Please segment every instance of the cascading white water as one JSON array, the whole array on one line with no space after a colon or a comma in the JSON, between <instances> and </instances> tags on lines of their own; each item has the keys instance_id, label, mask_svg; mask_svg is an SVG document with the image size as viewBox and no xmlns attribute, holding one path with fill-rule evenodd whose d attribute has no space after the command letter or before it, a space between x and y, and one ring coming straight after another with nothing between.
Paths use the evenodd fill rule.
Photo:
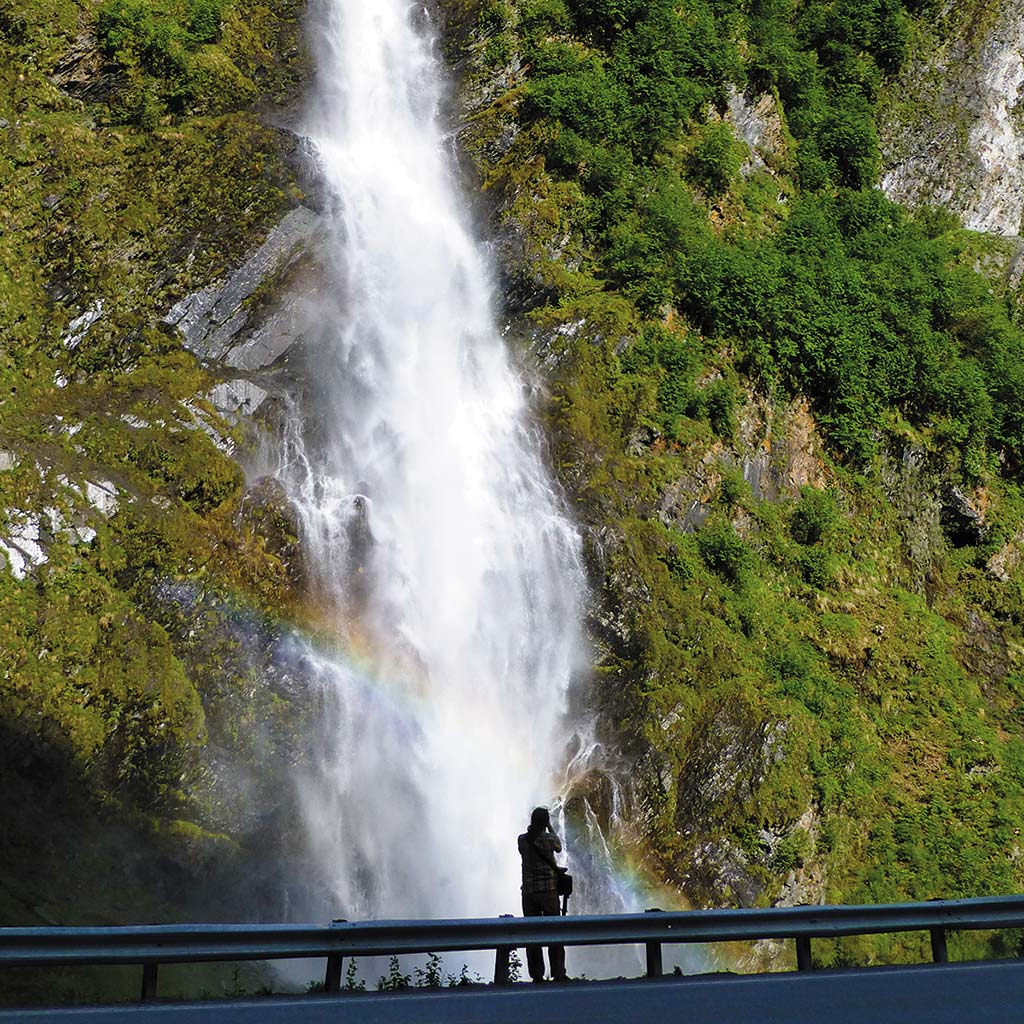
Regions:
<instances>
[{"instance_id":1,"label":"cascading white water","mask_svg":"<svg viewBox=\"0 0 1024 1024\"><path fill-rule=\"evenodd\" d=\"M579 624L584 587L577 533L564 515L545 469L541 435L530 423L526 387L496 330L488 268L463 212L440 114L444 93L427 11L407 0L319 0L314 34L320 71L308 127L330 195L327 217L332 235L325 258L324 326L310 359L309 392L289 420L282 477L301 514L310 575L333 641L303 653L307 675L320 681L324 695L325 743L319 771L304 782L306 822L335 911L348 917L483 916L518 911L519 864L515 841L534 805L552 800L564 757L564 712L570 679L583 666Z\"/></svg>"}]
</instances>

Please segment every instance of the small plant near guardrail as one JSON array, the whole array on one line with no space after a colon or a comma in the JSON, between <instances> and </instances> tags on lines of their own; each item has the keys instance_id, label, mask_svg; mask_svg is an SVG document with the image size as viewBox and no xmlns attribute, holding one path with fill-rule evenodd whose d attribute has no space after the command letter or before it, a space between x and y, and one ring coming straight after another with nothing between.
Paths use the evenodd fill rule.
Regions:
<instances>
[{"instance_id":1,"label":"small plant near guardrail","mask_svg":"<svg viewBox=\"0 0 1024 1024\"><path fill-rule=\"evenodd\" d=\"M459 975L450 974L447 976L446 983L447 987L461 987L484 984L484 980L480 975L475 973L471 976L469 973L468 965L463 964Z\"/></svg>"},{"instance_id":2,"label":"small plant near guardrail","mask_svg":"<svg viewBox=\"0 0 1024 1024\"><path fill-rule=\"evenodd\" d=\"M356 959L353 958L348 961L345 978L344 987L345 991L365 991L366 987L365 981L358 978L358 968Z\"/></svg>"},{"instance_id":3,"label":"small plant near guardrail","mask_svg":"<svg viewBox=\"0 0 1024 1024\"><path fill-rule=\"evenodd\" d=\"M389 962L389 969L387 974L380 977L377 986L378 991L388 991L405 989L411 987L412 975L402 973L398 957L392 956Z\"/></svg>"},{"instance_id":4,"label":"small plant near guardrail","mask_svg":"<svg viewBox=\"0 0 1024 1024\"><path fill-rule=\"evenodd\" d=\"M451 988L485 984L484 979L477 973L471 974L467 964L463 964L458 973L443 974L443 959L439 953L428 953L426 965L415 967L411 974L403 973L398 956L391 956L387 973L379 977L376 986L376 991L395 991L413 988ZM347 958L345 974L341 989L347 992L366 992L367 982L359 976L358 958ZM510 957L509 977L512 982L521 980L522 964L517 952L513 950ZM309 994L325 992L324 982L318 978L308 981L305 991Z\"/></svg>"},{"instance_id":5,"label":"small plant near guardrail","mask_svg":"<svg viewBox=\"0 0 1024 1024\"><path fill-rule=\"evenodd\" d=\"M439 988L444 984L441 970L442 964L442 957L436 953L428 953L426 966L415 968L416 987Z\"/></svg>"}]
</instances>

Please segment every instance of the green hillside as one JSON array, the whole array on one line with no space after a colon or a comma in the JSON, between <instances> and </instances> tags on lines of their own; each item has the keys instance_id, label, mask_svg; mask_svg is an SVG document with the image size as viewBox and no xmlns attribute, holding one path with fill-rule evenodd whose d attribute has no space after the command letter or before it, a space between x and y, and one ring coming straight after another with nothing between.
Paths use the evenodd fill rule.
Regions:
<instances>
[{"instance_id":1,"label":"green hillside","mask_svg":"<svg viewBox=\"0 0 1024 1024\"><path fill-rule=\"evenodd\" d=\"M552 374L549 419L562 478L586 527L591 568L603 602L594 623L600 653L599 696L611 739L622 728L643 770L634 786L633 827L650 872L698 904L891 901L1018 891L1022 881L1019 827L1024 809L1021 528L1024 350L1017 293L978 274L987 243L940 209L903 210L877 191L880 155L874 117L889 80L914 57L919 28L936 10L896 3L528 0L448 6L456 29L451 51L464 72L469 147L511 252L510 289ZM914 938L833 950L836 959L923 952ZM748 146L739 123L755 106L763 124L759 142Z\"/></svg>"},{"instance_id":2,"label":"green hillside","mask_svg":"<svg viewBox=\"0 0 1024 1024\"><path fill-rule=\"evenodd\" d=\"M252 248L296 201L292 138L268 128L266 114L293 100L307 72L300 46L300 3L13 0L0 8L0 530L7 552L0 569L0 924L101 924L243 916L263 885L260 862L247 859L274 812L254 824L250 808L287 768L302 712L257 683L262 612L290 602L289 521L282 511L245 493L241 470L224 450L242 439L243 426L226 422L203 397L215 382L163 320L173 302L216 279ZM43 986L49 997L71 998L98 983L69 974ZM253 788L245 799L226 790L224 765ZM6 978L3 999L19 999L21 981ZM240 612L258 625L235 626Z\"/></svg>"},{"instance_id":3,"label":"green hillside","mask_svg":"<svg viewBox=\"0 0 1024 1024\"><path fill-rule=\"evenodd\" d=\"M1024 333L1017 289L1006 273L1014 241L967 232L939 207L906 211L883 196L877 122L895 82L936 38L984 28L996 7L978 0L943 16L938 3L885 0L438 0L446 19L445 51L457 76L462 140L496 241L510 334L539 365L553 462L584 535L595 600L589 625L597 660L591 696L608 745L625 759L628 821L618 839L655 882L695 905L889 901L1018 892L1024 882ZM231 453L251 440L251 422L224 418L207 398L218 378L188 350L166 314L180 300L223 279L305 197L298 141L283 128L308 77L299 0L6 0L0 17L0 542L0 793L0 925L239 916L272 884L259 854L292 834L286 775L301 758L305 702L259 685L281 618L305 619L295 525L279 492L248 485ZM815 947L822 962L859 962L924 954L924 935ZM1016 952L1009 939L951 939L951 955ZM607 785L591 779L573 795L607 818ZM245 298L247 311L271 303L290 283L274 278Z\"/></svg>"}]
</instances>

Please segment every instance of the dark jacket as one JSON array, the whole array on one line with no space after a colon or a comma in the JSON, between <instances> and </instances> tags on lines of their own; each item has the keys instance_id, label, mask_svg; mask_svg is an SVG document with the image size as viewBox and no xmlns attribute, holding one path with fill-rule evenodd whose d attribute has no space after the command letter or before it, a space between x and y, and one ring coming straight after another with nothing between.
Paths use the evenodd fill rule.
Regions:
<instances>
[{"instance_id":1,"label":"dark jacket","mask_svg":"<svg viewBox=\"0 0 1024 1024\"><path fill-rule=\"evenodd\" d=\"M528 832L518 836L518 846L522 861L522 891L524 895L529 894L557 893L557 870L552 866L555 861L554 854L563 850L558 836L552 832L545 832L532 838Z\"/></svg>"}]
</instances>

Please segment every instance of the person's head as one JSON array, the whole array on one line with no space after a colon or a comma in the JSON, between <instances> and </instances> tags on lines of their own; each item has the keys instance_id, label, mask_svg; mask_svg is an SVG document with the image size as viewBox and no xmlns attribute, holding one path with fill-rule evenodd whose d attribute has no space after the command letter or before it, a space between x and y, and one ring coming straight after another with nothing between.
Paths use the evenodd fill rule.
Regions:
<instances>
[{"instance_id":1,"label":"person's head","mask_svg":"<svg viewBox=\"0 0 1024 1024\"><path fill-rule=\"evenodd\" d=\"M543 832L550 827L550 815L548 809L544 807L537 807L531 812L530 824L528 830L530 833L535 835Z\"/></svg>"}]
</instances>

